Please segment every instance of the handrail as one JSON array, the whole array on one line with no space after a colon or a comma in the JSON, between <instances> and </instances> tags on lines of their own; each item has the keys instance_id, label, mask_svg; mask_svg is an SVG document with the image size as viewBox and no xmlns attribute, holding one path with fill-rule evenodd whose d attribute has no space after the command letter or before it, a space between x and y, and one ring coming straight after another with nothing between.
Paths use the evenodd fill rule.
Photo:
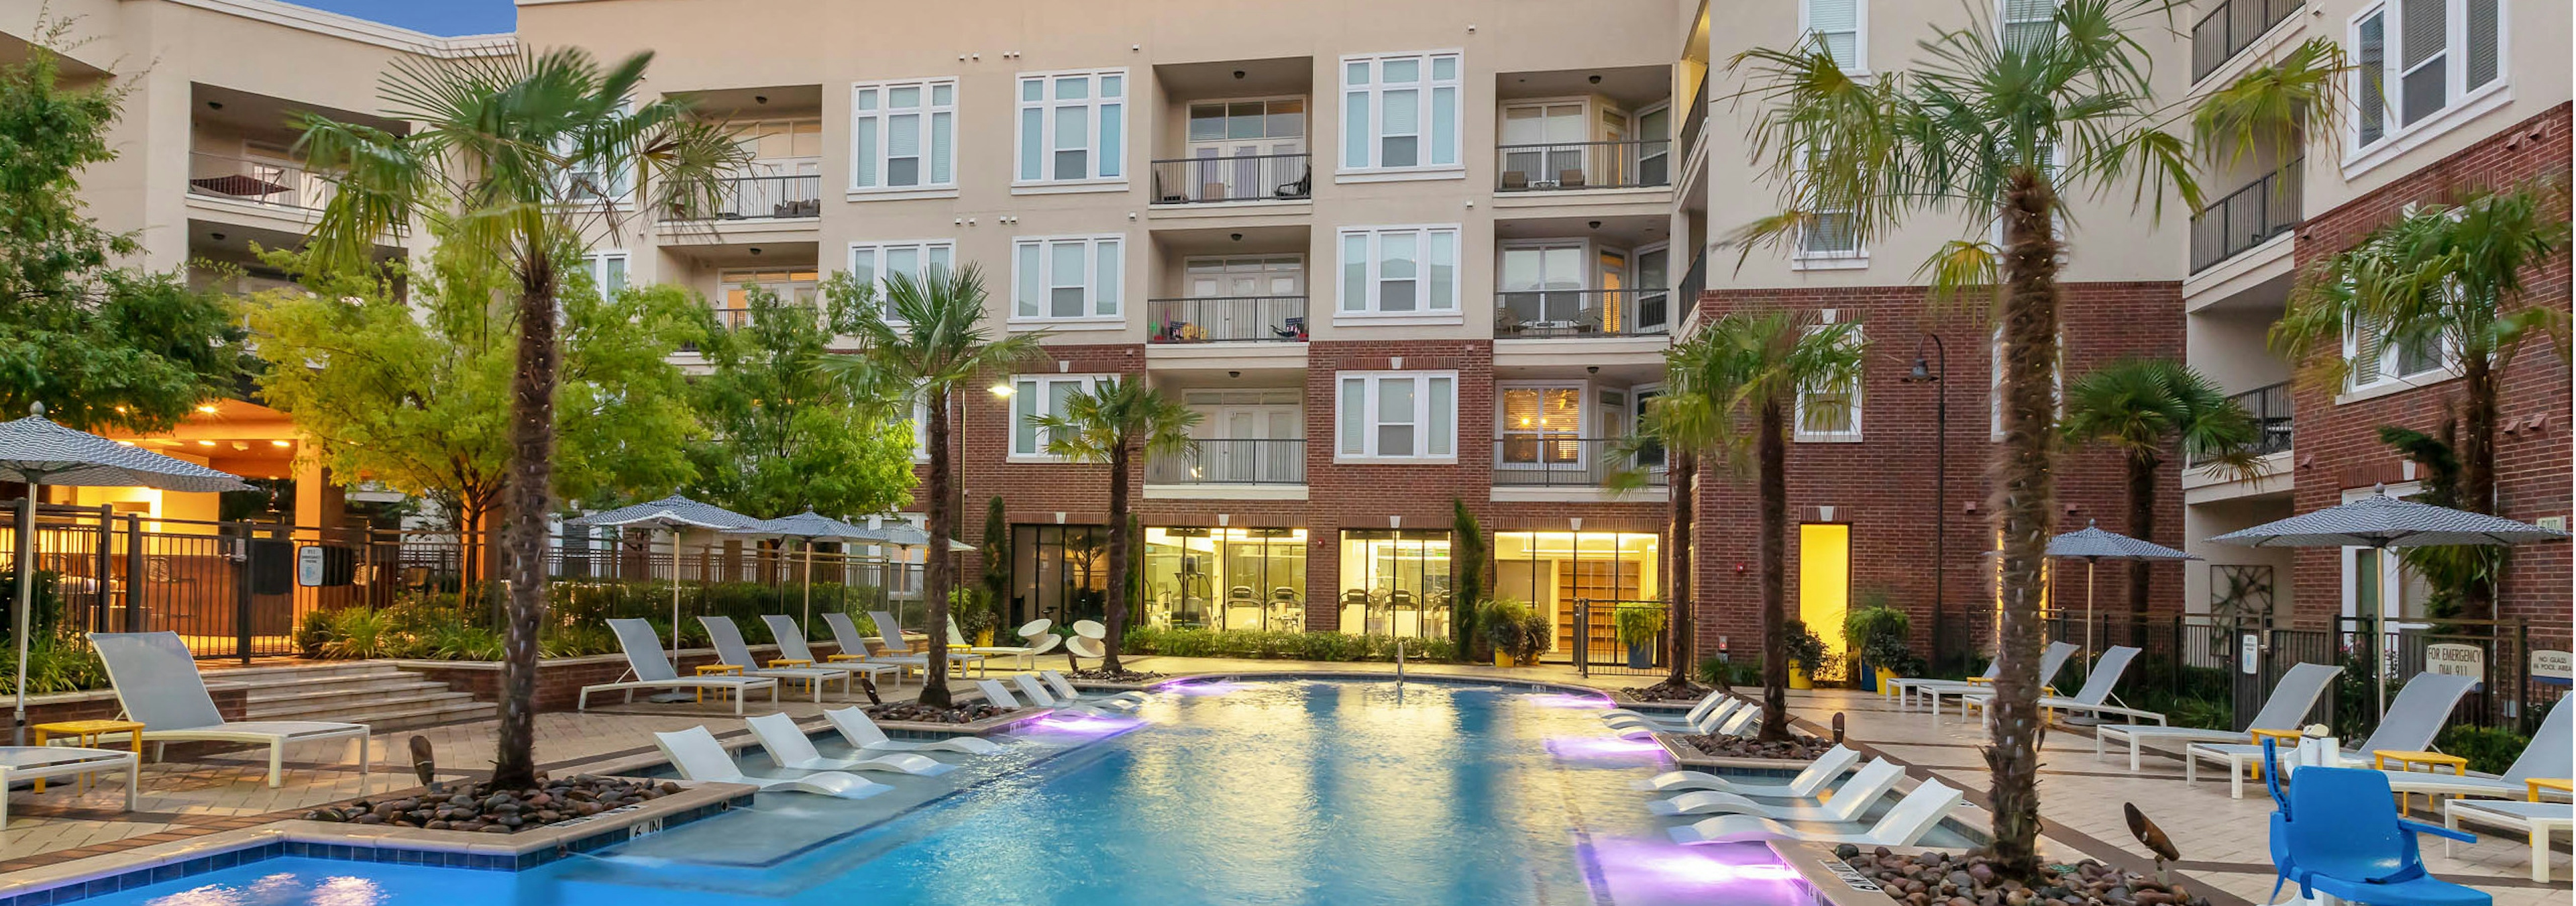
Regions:
<instances>
[{"instance_id":1,"label":"handrail","mask_svg":"<svg viewBox=\"0 0 2576 906\"><path fill-rule=\"evenodd\" d=\"M1671 177L1670 140L1561 142L1497 145L1498 192L1515 192L1668 186Z\"/></svg>"},{"instance_id":2,"label":"handrail","mask_svg":"<svg viewBox=\"0 0 2576 906\"><path fill-rule=\"evenodd\" d=\"M2303 6L2303 0L2221 0L2214 9L2194 24L2192 35L2193 81L2198 82L2250 47L2259 38Z\"/></svg>"},{"instance_id":3,"label":"handrail","mask_svg":"<svg viewBox=\"0 0 2576 906\"><path fill-rule=\"evenodd\" d=\"M1303 342L1308 339L1307 296L1156 297L1147 300L1149 341L1153 343L1243 342Z\"/></svg>"},{"instance_id":4,"label":"handrail","mask_svg":"<svg viewBox=\"0 0 2576 906\"><path fill-rule=\"evenodd\" d=\"M1305 199L1311 195L1312 180L1311 155L1306 153L1156 159L1150 162L1153 204L1182 204Z\"/></svg>"},{"instance_id":5,"label":"handrail","mask_svg":"<svg viewBox=\"0 0 2576 906\"><path fill-rule=\"evenodd\" d=\"M1530 432L1522 433L1507 432L1494 440L1494 461L1491 485L1502 486L1602 487L1614 472L1631 469L1642 472L1646 485L1660 487L1668 484L1665 461L1660 448L1649 447L1633 456L1620 448L1632 438L1571 437L1563 433Z\"/></svg>"},{"instance_id":6,"label":"handrail","mask_svg":"<svg viewBox=\"0 0 2576 906\"><path fill-rule=\"evenodd\" d=\"M726 190L710 214L700 215L702 219L727 220L782 219L820 216L821 210L820 191L821 179L819 174L783 174L727 177Z\"/></svg>"},{"instance_id":7,"label":"handrail","mask_svg":"<svg viewBox=\"0 0 2576 906\"><path fill-rule=\"evenodd\" d=\"M1191 449L1152 456L1147 460L1145 480L1149 484L1182 484L1301 485L1305 483L1305 439L1259 439L1215 438L1195 440Z\"/></svg>"},{"instance_id":8,"label":"handrail","mask_svg":"<svg viewBox=\"0 0 2576 906\"><path fill-rule=\"evenodd\" d=\"M2295 408L2291 382L2283 381L2231 395L2228 399L2242 407L2257 430L2257 436L2252 446L2256 455L2266 455L2292 449L2295 435ZM2202 461L2194 456L2191 465L2197 465Z\"/></svg>"},{"instance_id":9,"label":"handrail","mask_svg":"<svg viewBox=\"0 0 2576 906\"><path fill-rule=\"evenodd\" d=\"M2301 222L2304 158L2295 160L2214 201L2192 218L2190 238L2191 271L2196 273L2261 244L2278 235L2295 229Z\"/></svg>"},{"instance_id":10,"label":"handrail","mask_svg":"<svg viewBox=\"0 0 2576 906\"><path fill-rule=\"evenodd\" d=\"M1577 337L1660 335L1670 332L1671 294L1661 286L1616 289L1552 289L1506 290L1497 291L1494 336L1498 339L1531 339Z\"/></svg>"}]
</instances>

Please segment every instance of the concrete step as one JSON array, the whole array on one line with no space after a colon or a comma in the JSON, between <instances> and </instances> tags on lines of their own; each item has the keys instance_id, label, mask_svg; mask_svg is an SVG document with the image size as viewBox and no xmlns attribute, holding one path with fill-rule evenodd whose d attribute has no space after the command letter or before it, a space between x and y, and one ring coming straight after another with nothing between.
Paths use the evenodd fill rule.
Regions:
<instances>
[{"instance_id":1,"label":"concrete step","mask_svg":"<svg viewBox=\"0 0 2576 906\"><path fill-rule=\"evenodd\" d=\"M247 711L244 717L251 720L301 720L372 723L377 716L397 713L416 708L459 702L472 703L472 697L464 693L445 691L443 687L435 691L414 692L362 699L324 699L302 702L292 707Z\"/></svg>"},{"instance_id":2,"label":"concrete step","mask_svg":"<svg viewBox=\"0 0 2576 906\"><path fill-rule=\"evenodd\" d=\"M497 706L490 703L475 702L469 699L459 701L379 713L369 716L364 722L377 734L456 722L491 719L497 715ZM388 751L397 751L389 741L385 747Z\"/></svg>"},{"instance_id":3,"label":"concrete step","mask_svg":"<svg viewBox=\"0 0 2576 906\"><path fill-rule=\"evenodd\" d=\"M476 701L467 693L452 691L446 685L382 661L348 661L205 670L203 675L209 681L245 689L245 720L301 720L364 723L378 732L489 718L498 713L495 705Z\"/></svg>"},{"instance_id":4,"label":"concrete step","mask_svg":"<svg viewBox=\"0 0 2576 906\"><path fill-rule=\"evenodd\" d=\"M211 668L201 665L201 675L209 682L221 682L255 686L289 682L297 682L347 676L400 672L399 668L389 663L377 661L342 661L338 662L320 662L275 666Z\"/></svg>"},{"instance_id":5,"label":"concrete step","mask_svg":"<svg viewBox=\"0 0 2576 906\"><path fill-rule=\"evenodd\" d=\"M408 694L448 691L445 684L421 678L416 674L398 673L382 678L372 678L362 683L334 683L326 685L306 685L263 687L247 694L246 709L253 714L289 711L315 703L380 700Z\"/></svg>"}]
</instances>

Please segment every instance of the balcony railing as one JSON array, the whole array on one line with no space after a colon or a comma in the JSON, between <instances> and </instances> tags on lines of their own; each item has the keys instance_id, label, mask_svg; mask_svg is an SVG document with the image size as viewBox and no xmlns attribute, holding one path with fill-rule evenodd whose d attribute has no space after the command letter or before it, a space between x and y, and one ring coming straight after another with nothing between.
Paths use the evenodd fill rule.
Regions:
<instances>
[{"instance_id":1,"label":"balcony railing","mask_svg":"<svg viewBox=\"0 0 2576 906\"><path fill-rule=\"evenodd\" d=\"M1634 457L1620 450L1627 438L1575 438L1557 434L1507 434L1495 441L1495 460L1491 485L1499 487L1602 487L1615 472L1639 472L1648 486L1661 487L1667 485L1667 470L1661 449L1650 449Z\"/></svg>"},{"instance_id":2,"label":"balcony railing","mask_svg":"<svg viewBox=\"0 0 2576 906\"><path fill-rule=\"evenodd\" d=\"M2215 201L2192 220L2190 236L2191 270L2196 273L2251 249L2280 234L2294 229L2301 223L2303 160L2297 160Z\"/></svg>"},{"instance_id":3,"label":"balcony railing","mask_svg":"<svg viewBox=\"0 0 2576 906\"><path fill-rule=\"evenodd\" d=\"M190 163L189 194L310 210L321 209L333 195L334 183L300 166L192 151Z\"/></svg>"},{"instance_id":4,"label":"balcony railing","mask_svg":"<svg viewBox=\"0 0 2576 906\"><path fill-rule=\"evenodd\" d=\"M733 177L726 180L724 195L712 211L702 216L706 219L726 220L773 219L816 217L821 213L820 178L818 174Z\"/></svg>"},{"instance_id":5,"label":"balcony railing","mask_svg":"<svg viewBox=\"0 0 2576 906\"><path fill-rule=\"evenodd\" d=\"M1495 337L1499 339L1531 339L1655 335L1667 333L1670 325L1670 293L1659 287L1651 289L1568 290L1508 290L1497 293Z\"/></svg>"},{"instance_id":6,"label":"balcony railing","mask_svg":"<svg viewBox=\"0 0 2576 906\"><path fill-rule=\"evenodd\" d=\"M2221 0L2214 9L2195 24L2192 39L2193 80L2197 82L2223 66L2228 61L2252 45L2255 40L2302 7L2302 0Z\"/></svg>"},{"instance_id":7,"label":"balcony railing","mask_svg":"<svg viewBox=\"0 0 2576 906\"><path fill-rule=\"evenodd\" d=\"M2261 456L2292 449L2294 438L2294 411L2291 383L2284 381L2233 395L2229 398L2246 411L2258 430L2253 452Z\"/></svg>"},{"instance_id":8,"label":"balcony railing","mask_svg":"<svg viewBox=\"0 0 2576 906\"><path fill-rule=\"evenodd\" d=\"M1305 485L1305 439L1203 439L1196 442L1195 449L1149 458L1146 469L1147 484L1195 485Z\"/></svg>"},{"instance_id":9,"label":"balcony railing","mask_svg":"<svg viewBox=\"0 0 2576 906\"><path fill-rule=\"evenodd\" d=\"M1667 140L1594 142L1504 145L1497 147L1499 178L1497 192L1512 192L1664 186L1670 184L1672 143Z\"/></svg>"},{"instance_id":10,"label":"balcony railing","mask_svg":"<svg viewBox=\"0 0 2576 906\"><path fill-rule=\"evenodd\" d=\"M1309 154L1297 153L1152 160L1153 204L1182 204L1301 199L1310 197L1312 180Z\"/></svg>"},{"instance_id":11,"label":"balcony railing","mask_svg":"<svg viewBox=\"0 0 2576 906\"><path fill-rule=\"evenodd\" d=\"M1676 147L1685 153L1691 152L1705 125L1709 103L1709 70L1704 70L1701 79L1692 91L1681 130L1677 134L1679 141Z\"/></svg>"},{"instance_id":12,"label":"balcony railing","mask_svg":"<svg viewBox=\"0 0 2576 906\"><path fill-rule=\"evenodd\" d=\"M1306 296L1253 296L1249 297L1201 297L1148 299L1149 338L1152 343L1246 342L1305 342L1308 338Z\"/></svg>"}]
</instances>

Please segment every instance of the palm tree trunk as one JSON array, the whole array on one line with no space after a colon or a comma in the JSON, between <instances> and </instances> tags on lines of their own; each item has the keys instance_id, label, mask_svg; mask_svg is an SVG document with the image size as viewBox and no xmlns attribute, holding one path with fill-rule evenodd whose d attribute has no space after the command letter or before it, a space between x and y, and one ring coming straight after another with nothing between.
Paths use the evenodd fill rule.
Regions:
<instances>
[{"instance_id":1,"label":"palm tree trunk","mask_svg":"<svg viewBox=\"0 0 2576 906\"><path fill-rule=\"evenodd\" d=\"M1100 668L1113 675L1122 671L1119 655L1129 597L1135 591L1128 580L1130 483L1129 477L1130 455L1127 445L1121 442L1113 448L1110 455L1109 519L1112 527L1107 549L1108 573L1112 577L1111 588L1105 608L1106 637L1103 641L1106 654Z\"/></svg>"},{"instance_id":2,"label":"palm tree trunk","mask_svg":"<svg viewBox=\"0 0 2576 906\"><path fill-rule=\"evenodd\" d=\"M926 520L930 541L924 568L923 593L927 603L927 662L923 686L917 700L927 706L946 708L954 703L947 681L947 641L945 627L948 616L948 590L951 584L949 552L955 521L952 490L954 459L950 437L952 392L943 388L927 407L925 438L930 448L928 485L925 490Z\"/></svg>"},{"instance_id":3,"label":"palm tree trunk","mask_svg":"<svg viewBox=\"0 0 2576 906\"><path fill-rule=\"evenodd\" d=\"M535 785L533 747L534 699L539 655L539 633L547 597L547 521L554 440L554 398L560 355L556 333L556 277L545 249L530 254L532 262L522 280L517 319L519 331L510 426L512 456L510 476L502 490L510 584L505 633L501 704L492 785L505 790Z\"/></svg>"},{"instance_id":4,"label":"palm tree trunk","mask_svg":"<svg viewBox=\"0 0 2576 906\"><path fill-rule=\"evenodd\" d=\"M1786 651L1785 613L1787 509L1785 482L1785 462L1787 435L1786 405L1776 397L1763 401L1758 416L1757 456L1758 466L1761 577L1760 598L1765 653L1763 661L1764 703L1758 737L1762 741L1789 741L1785 695L1789 672Z\"/></svg>"},{"instance_id":5,"label":"palm tree trunk","mask_svg":"<svg viewBox=\"0 0 2576 906\"><path fill-rule=\"evenodd\" d=\"M2464 396L2460 404L2460 429L2457 441L2461 470L2459 486L2460 507L2474 512L2494 514L2495 506L2495 429L2498 404L2498 390L2489 356L2473 352L2463 355L2462 370ZM2469 580L2461 590L2462 615L2471 619L2493 619L2494 590L2492 573L2482 572Z\"/></svg>"},{"instance_id":6,"label":"palm tree trunk","mask_svg":"<svg viewBox=\"0 0 2576 906\"><path fill-rule=\"evenodd\" d=\"M2125 456L2128 517L2127 527L2131 535L2143 540L2153 541L2156 528L2155 509L2156 473L2162 462L2156 454L2140 452ZM2146 562L2134 560L2126 563L2130 622L2126 644L2136 644L2149 617L2151 604L2150 573Z\"/></svg>"},{"instance_id":7,"label":"palm tree trunk","mask_svg":"<svg viewBox=\"0 0 2576 906\"><path fill-rule=\"evenodd\" d=\"M2034 849L2040 821L2035 772L2042 718L2037 707L2040 606L2046 545L2053 523L2053 467L2057 449L2055 373L2058 360L2057 244L2051 223L2052 191L2025 167L2007 180L2003 209L2007 224L2002 328L2005 341L2003 392L2004 439L1996 448L1993 508L2001 533L1999 666L1989 721L1991 743L1984 752L1993 779L1989 797L1997 868L2010 877L2035 878L2040 866Z\"/></svg>"},{"instance_id":8,"label":"palm tree trunk","mask_svg":"<svg viewBox=\"0 0 2576 906\"><path fill-rule=\"evenodd\" d=\"M1691 595L1692 523L1695 461L1690 455L1668 448L1668 491L1671 517L1666 568L1667 602L1670 609L1668 641L1670 669L1666 682L1676 688L1686 687L1693 682L1693 603Z\"/></svg>"}]
</instances>

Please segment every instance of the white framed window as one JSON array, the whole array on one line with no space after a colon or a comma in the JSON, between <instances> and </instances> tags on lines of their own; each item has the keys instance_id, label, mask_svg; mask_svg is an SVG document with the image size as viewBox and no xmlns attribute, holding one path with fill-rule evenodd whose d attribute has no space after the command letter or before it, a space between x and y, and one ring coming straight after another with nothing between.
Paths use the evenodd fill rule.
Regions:
<instances>
[{"instance_id":1,"label":"white framed window","mask_svg":"<svg viewBox=\"0 0 2576 906\"><path fill-rule=\"evenodd\" d=\"M1997 12L1998 34L2006 50L2027 51L2054 38L2057 33L2055 18L2057 0L1998 0Z\"/></svg>"},{"instance_id":2,"label":"white framed window","mask_svg":"<svg viewBox=\"0 0 2576 906\"><path fill-rule=\"evenodd\" d=\"M1811 43L1819 40L1846 74L1867 74L1867 0L1801 0L1801 29Z\"/></svg>"},{"instance_id":3,"label":"white framed window","mask_svg":"<svg viewBox=\"0 0 2576 906\"><path fill-rule=\"evenodd\" d=\"M608 170L600 169L595 160L582 162L559 172L564 199L577 204L604 202L613 208L632 205L635 188L635 172L630 159L628 167ZM559 156L569 156L575 151L577 143L572 136L564 136L555 141L552 151ZM632 114L632 103L622 101L616 114L621 118Z\"/></svg>"},{"instance_id":4,"label":"white framed window","mask_svg":"<svg viewBox=\"0 0 2576 906\"><path fill-rule=\"evenodd\" d=\"M891 275L900 274L917 280L934 271L944 271L953 267L954 247L952 239L855 242L850 245L848 269L855 281L875 289L881 315L888 322L900 322L885 294L885 279Z\"/></svg>"},{"instance_id":5,"label":"white framed window","mask_svg":"<svg viewBox=\"0 0 2576 906\"><path fill-rule=\"evenodd\" d=\"M593 285L603 297L611 296L626 287L628 278L629 254L623 250L610 250L589 253L584 256L583 263L591 278Z\"/></svg>"},{"instance_id":6,"label":"white framed window","mask_svg":"<svg viewBox=\"0 0 2576 906\"><path fill-rule=\"evenodd\" d=\"M2345 547L2338 549L2341 572L2341 614L2369 627L2383 612L2390 621L2388 628L2390 632L2418 628L2423 624L2402 624L2397 621L2424 618L2432 596L2430 584L2413 570L2405 567L2395 549L2376 549L2365 547ZM2374 488L2348 488L2341 493L2341 503L2352 503L2376 494L2408 500L2422 493L2421 482L2411 481Z\"/></svg>"},{"instance_id":7,"label":"white framed window","mask_svg":"<svg viewBox=\"0 0 2576 906\"><path fill-rule=\"evenodd\" d=\"M1820 443L1849 443L1862 441L1862 379L1857 370L1848 380L1801 386L1794 402L1793 423L1793 440L1797 442ZM1824 309L1821 316L1823 324L1837 324L1838 312L1834 309ZM1847 343L1860 345L1862 328L1855 326L1847 336ZM1818 333L1818 328L1809 328L1809 333Z\"/></svg>"},{"instance_id":8,"label":"white framed window","mask_svg":"<svg viewBox=\"0 0 2576 906\"><path fill-rule=\"evenodd\" d=\"M2427 335L2394 342L2382 324L2363 322L2355 325L2345 333L2342 350L2347 364L2346 392L2357 394L2377 395L2374 391L2386 392L2443 380L2456 375L2456 347L2447 336Z\"/></svg>"},{"instance_id":9,"label":"white framed window","mask_svg":"<svg viewBox=\"0 0 2576 906\"><path fill-rule=\"evenodd\" d=\"M1497 388L1497 442L1495 466L1504 469L1545 469L1551 466L1578 466L1585 460L1585 445L1581 443L1587 421L1584 403L1587 387L1581 383L1523 383Z\"/></svg>"},{"instance_id":10,"label":"white framed window","mask_svg":"<svg viewBox=\"0 0 2576 906\"><path fill-rule=\"evenodd\" d=\"M928 446L927 422L929 418L929 394L917 388L911 396L910 419L914 453L913 458L916 463L926 463L930 458Z\"/></svg>"},{"instance_id":11,"label":"white framed window","mask_svg":"<svg viewBox=\"0 0 2576 906\"><path fill-rule=\"evenodd\" d=\"M1012 459L1058 461L1062 459L1046 452L1049 434L1036 419L1061 413L1067 399L1078 393L1089 393L1106 375L1019 375L1013 379L1011 401L1011 445L1009 454Z\"/></svg>"},{"instance_id":12,"label":"white framed window","mask_svg":"<svg viewBox=\"0 0 2576 906\"><path fill-rule=\"evenodd\" d=\"M955 130L957 79L934 79L855 83L852 88L851 192L890 192L955 188Z\"/></svg>"},{"instance_id":13,"label":"white framed window","mask_svg":"<svg viewBox=\"0 0 2576 906\"><path fill-rule=\"evenodd\" d=\"M1342 460L1455 460L1457 385L1456 371L1388 371L1380 372L1342 372L1337 375L1336 410L1337 439L1336 458Z\"/></svg>"},{"instance_id":14,"label":"white framed window","mask_svg":"<svg viewBox=\"0 0 2576 906\"><path fill-rule=\"evenodd\" d=\"M1337 309L1338 316L1457 317L1459 310L1459 225L1432 225L1343 228L1338 235L1341 279Z\"/></svg>"},{"instance_id":15,"label":"white framed window","mask_svg":"<svg viewBox=\"0 0 2576 906\"><path fill-rule=\"evenodd\" d=\"M1341 168L1343 172L1400 171L1461 168L1460 136L1463 126L1462 95L1462 55L1456 51L1347 56L1342 57L1344 118Z\"/></svg>"},{"instance_id":16,"label":"white framed window","mask_svg":"<svg viewBox=\"0 0 2576 906\"><path fill-rule=\"evenodd\" d=\"M1126 127L1124 113L1126 69L1112 69L1019 74L1018 81L1018 165L1015 177L1017 184L1104 182L1122 180Z\"/></svg>"},{"instance_id":17,"label":"white framed window","mask_svg":"<svg viewBox=\"0 0 2576 906\"><path fill-rule=\"evenodd\" d=\"M2359 154L2418 127L2504 83L2507 23L2504 0L2389 0L2367 7L2348 22L2348 42L2355 64L2349 91L2354 103L2352 152Z\"/></svg>"},{"instance_id":18,"label":"white framed window","mask_svg":"<svg viewBox=\"0 0 2576 906\"><path fill-rule=\"evenodd\" d=\"M1799 230L1798 240L1792 255L1794 265L1800 269L1866 267L1867 253L1857 231L1856 215L1847 203L1825 198L1818 192L1811 202L1812 216ZM1803 169L1797 177L1803 181L1807 178ZM1808 155L1811 159L1823 149L1819 148Z\"/></svg>"},{"instance_id":19,"label":"white framed window","mask_svg":"<svg viewBox=\"0 0 2576 906\"><path fill-rule=\"evenodd\" d=\"M1115 235L1020 238L1014 241L1014 321L1116 321L1122 317L1121 305L1123 253L1123 237Z\"/></svg>"},{"instance_id":20,"label":"white framed window","mask_svg":"<svg viewBox=\"0 0 2576 906\"><path fill-rule=\"evenodd\" d=\"M2002 397L2005 368L2004 356L2005 348L2002 330L1998 325L1991 337L1990 400L1991 440L2000 441L2005 437L2002 416ZM2058 354L2052 370L2052 393L2059 415L2063 413L2064 366L2066 353L2066 342L2061 328L2059 332L2057 346Z\"/></svg>"}]
</instances>

